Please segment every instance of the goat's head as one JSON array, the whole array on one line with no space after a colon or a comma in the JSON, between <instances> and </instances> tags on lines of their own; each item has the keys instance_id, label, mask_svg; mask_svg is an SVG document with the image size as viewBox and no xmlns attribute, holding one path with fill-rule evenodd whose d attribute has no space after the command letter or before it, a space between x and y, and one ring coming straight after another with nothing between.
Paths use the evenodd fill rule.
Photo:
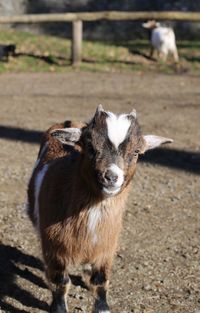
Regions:
<instances>
[{"instance_id":1,"label":"goat's head","mask_svg":"<svg viewBox=\"0 0 200 313\"><path fill-rule=\"evenodd\" d=\"M172 142L172 139L152 135L142 136L139 125L137 121L135 110L128 114L116 115L110 112L105 111L100 104L97 109L95 114L91 121L83 129L71 128L53 130L52 135L58 139L64 144L71 144L79 141L82 146L83 152L84 163L87 169L85 175L91 179L95 184L96 188L100 191L103 196L112 196L122 191L130 181L135 171L137 159L139 154L143 154L147 150L152 149L164 143Z\"/></svg>"},{"instance_id":2,"label":"goat's head","mask_svg":"<svg viewBox=\"0 0 200 313\"><path fill-rule=\"evenodd\" d=\"M156 28L160 26L160 23L155 21L156 20L151 20L147 21L147 22L142 24L143 27L147 29L152 29Z\"/></svg>"}]
</instances>

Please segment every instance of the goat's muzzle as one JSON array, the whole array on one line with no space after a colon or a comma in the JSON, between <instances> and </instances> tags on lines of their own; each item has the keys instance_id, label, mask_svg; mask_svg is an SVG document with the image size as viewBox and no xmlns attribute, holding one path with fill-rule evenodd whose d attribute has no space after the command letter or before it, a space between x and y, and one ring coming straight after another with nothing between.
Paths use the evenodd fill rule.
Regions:
<instances>
[{"instance_id":1,"label":"goat's muzzle","mask_svg":"<svg viewBox=\"0 0 200 313\"><path fill-rule=\"evenodd\" d=\"M116 165L115 164L111 164L109 167L104 170L104 172L98 172L97 178L98 180L98 182L102 190L103 194L104 194L107 196L112 196L116 194L120 191L124 181L124 174L122 170Z\"/></svg>"}]
</instances>

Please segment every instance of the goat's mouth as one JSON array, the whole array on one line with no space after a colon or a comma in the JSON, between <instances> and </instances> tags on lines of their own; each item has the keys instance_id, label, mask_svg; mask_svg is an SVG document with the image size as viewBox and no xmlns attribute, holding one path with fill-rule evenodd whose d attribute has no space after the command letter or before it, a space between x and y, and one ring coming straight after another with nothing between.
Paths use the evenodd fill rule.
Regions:
<instances>
[{"instance_id":1,"label":"goat's mouth","mask_svg":"<svg viewBox=\"0 0 200 313\"><path fill-rule=\"evenodd\" d=\"M117 194L121 189L121 187L108 187L104 186L102 189L103 194L107 196L113 196Z\"/></svg>"},{"instance_id":2,"label":"goat's mouth","mask_svg":"<svg viewBox=\"0 0 200 313\"><path fill-rule=\"evenodd\" d=\"M122 185L118 186L120 185L113 185L107 184L101 181L98 181L98 186L101 191L103 195L109 197L109 196L113 196L120 192Z\"/></svg>"}]
</instances>

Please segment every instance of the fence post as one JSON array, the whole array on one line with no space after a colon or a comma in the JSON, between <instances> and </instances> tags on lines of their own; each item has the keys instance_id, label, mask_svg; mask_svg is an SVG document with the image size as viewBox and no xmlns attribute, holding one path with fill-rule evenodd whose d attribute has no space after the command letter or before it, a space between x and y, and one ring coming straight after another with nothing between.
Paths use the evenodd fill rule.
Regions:
<instances>
[{"instance_id":1,"label":"fence post","mask_svg":"<svg viewBox=\"0 0 200 313\"><path fill-rule=\"evenodd\" d=\"M79 65L81 61L82 45L82 37L83 23L81 20L77 20L72 22L72 48L71 55L72 65Z\"/></svg>"}]
</instances>

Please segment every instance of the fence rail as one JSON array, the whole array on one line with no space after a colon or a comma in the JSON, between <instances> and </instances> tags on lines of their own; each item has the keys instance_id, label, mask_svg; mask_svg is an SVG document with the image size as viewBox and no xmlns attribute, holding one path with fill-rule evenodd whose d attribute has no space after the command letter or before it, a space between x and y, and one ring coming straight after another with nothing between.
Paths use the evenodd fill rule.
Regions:
<instances>
[{"instance_id":1,"label":"fence rail","mask_svg":"<svg viewBox=\"0 0 200 313\"><path fill-rule=\"evenodd\" d=\"M196 13L196 12L163 11L161 12L140 12L106 11L99 12L91 12L69 13L47 14L35 14L12 16L0 16L0 24L17 24L15 23L23 24L21 23L30 24L36 23L59 22L72 22L72 52L71 50L72 64L77 66L81 61L82 40L83 26L83 22L89 22L101 20L116 21L122 21L129 20L134 21L154 19L159 20L187 21L196 22L200 22L200 12Z\"/></svg>"},{"instance_id":2,"label":"fence rail","mask_svg":"<svg viewBox=\"0 0 200 313\"><path fill-rule=\"evenodd\" d=\"M195 22L200 22L200 12L188 12L172 11L142 12L144 11L138 12L114 11L103 11L99 12L91 12L69 13L47 14L35 14L12 16L0 16L0 24L15 23L35 23L58 22L71 22L79 20L84 21L88 21L107 20L112 21L119 20L117 21L131 20L135 21L140 20L152 19L161 20L190 21Z\"/></svg>"}]
</instances>

